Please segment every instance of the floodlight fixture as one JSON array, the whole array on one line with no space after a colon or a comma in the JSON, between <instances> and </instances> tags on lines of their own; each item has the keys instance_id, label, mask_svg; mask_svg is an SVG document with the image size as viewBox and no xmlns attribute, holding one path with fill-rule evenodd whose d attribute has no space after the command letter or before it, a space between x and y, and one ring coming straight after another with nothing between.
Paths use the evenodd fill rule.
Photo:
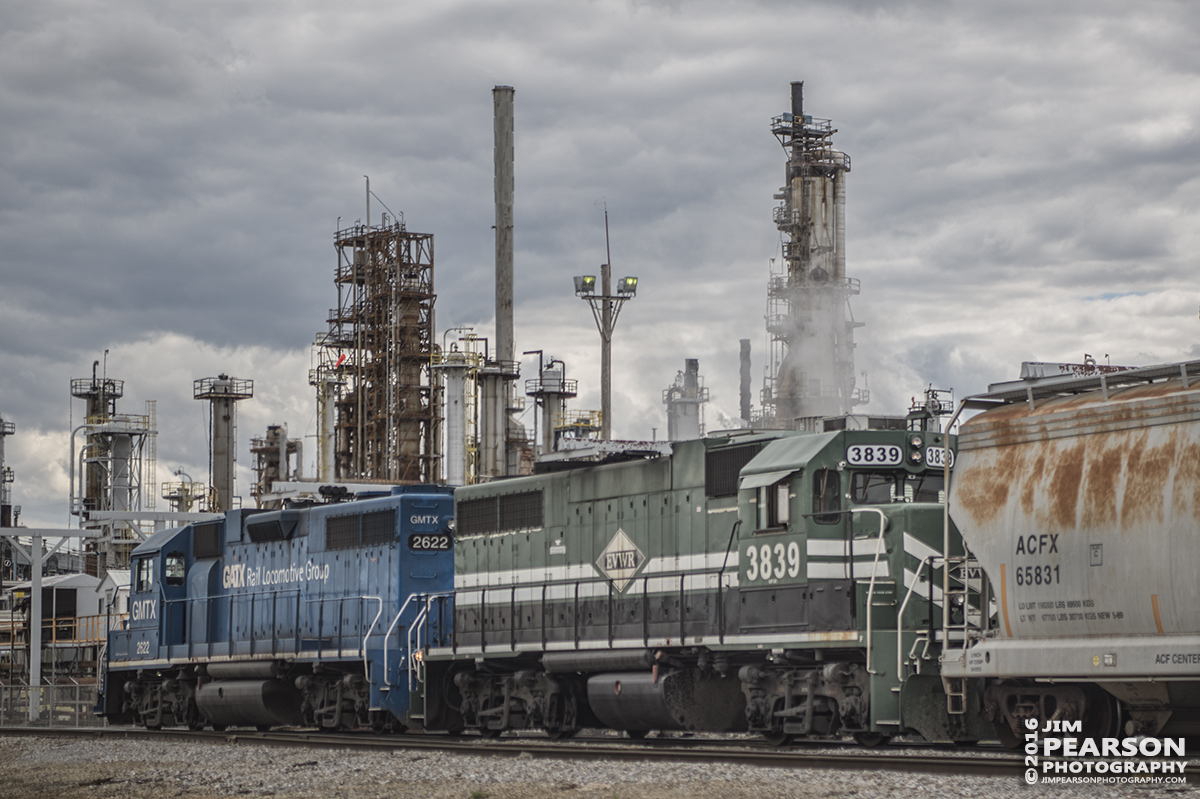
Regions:
<instances>
[{"instance_id":1,"label":"floodlight fixture","mask_svg":"<svg viewBox=\"0 0 1200 799\"><path fill-rule=\"evenodd\" d=\"M583 297L595 294L596 277L593 275L588 276L578 276L574 277L575 291L576 295Z\"/></svg>"},{"instance_id":2,"label":"floodlight fixture","mask_svg":"<svg viewBox=\"0 0 1200 799\"><path fill-rule=\"evenodd\" d=\"M627 276L619 280L617 284L617 295L632 297L636 294L638 279L637 277L631 277Z\"/></svg>"}]
</instances>

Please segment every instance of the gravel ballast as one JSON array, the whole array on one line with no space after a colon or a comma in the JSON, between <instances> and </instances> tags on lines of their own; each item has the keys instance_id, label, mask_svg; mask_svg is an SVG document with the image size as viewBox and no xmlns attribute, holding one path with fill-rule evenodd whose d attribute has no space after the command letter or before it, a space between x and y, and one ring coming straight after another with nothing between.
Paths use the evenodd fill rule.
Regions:
<instances>
[{"instance_id":1,"label":"gravel ballast","mask_svg":"<svg viewBox=\"0 0 1200 799\"><path fill-rule=\"evenodd\" d=\"M62 739L0 736L0 798L21 799L48 797L122 797L160 799L248 796L281 798L351 796L357 799L417 797L428 799L744 799L843 797L890 799L916 795L985 799L1014 796L1097 797L1176 797L1193 795L1192 785L1025 785L1019 777L958 777L950 775L907 774L880 770L853 772L818 769L786 769L723 764L569 760L396 750L367 753L251 745L111 739Z\"/></svg>"}]
</instances>

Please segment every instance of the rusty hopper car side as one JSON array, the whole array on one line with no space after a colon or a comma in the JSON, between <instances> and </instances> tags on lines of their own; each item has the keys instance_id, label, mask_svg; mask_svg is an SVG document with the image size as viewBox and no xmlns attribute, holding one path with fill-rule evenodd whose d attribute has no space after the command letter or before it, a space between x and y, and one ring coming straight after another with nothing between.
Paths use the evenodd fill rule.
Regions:
<instances>
[{"instance_id":1,"label":"rusty hopper car side","mask_svg":"<svg viewBox=\"0 0 1200 799\"><path fill-rule=\"evenodd\" d=\"M1019 738L1026 718L1081 720L1087 734L1189 735L1200 731L1200 446L1200 360L1080 378L1041 378L995 386L972 401L994 406L963 425L950 493L950 515L994 586L996 628L961 651L945 655L944 677L985 681L985 712L1005 738L1006 729Z\"/></svg>"}]
</instances>

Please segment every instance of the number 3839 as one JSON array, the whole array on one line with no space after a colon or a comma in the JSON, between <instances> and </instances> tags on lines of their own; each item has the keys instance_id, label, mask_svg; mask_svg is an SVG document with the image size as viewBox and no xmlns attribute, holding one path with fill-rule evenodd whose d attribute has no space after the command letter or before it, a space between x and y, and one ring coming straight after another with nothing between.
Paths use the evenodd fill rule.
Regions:
<instances>
[{"instance_id":1,"label":"number 3839","mask_svg":"<svg viewBox=\"0 0 1200 799\"><path fill-rule=\"evenodd\" d=\"M755 545L751 545L746 551L747 565L746 576L749 581L779 579L786 577L795 577L799 574L800 564L800 549L798 543L794 541L787 544L782 543Z\"/></svg>"}]
</instances>

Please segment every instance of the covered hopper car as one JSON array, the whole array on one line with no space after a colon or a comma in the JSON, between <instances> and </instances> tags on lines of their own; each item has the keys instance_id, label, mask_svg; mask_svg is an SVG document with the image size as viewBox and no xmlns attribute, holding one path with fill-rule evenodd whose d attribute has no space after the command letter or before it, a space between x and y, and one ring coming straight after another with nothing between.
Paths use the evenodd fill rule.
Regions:
<instances>
[{"instance_id":1,"label":"covered hopper car","mask_svg":"<svg viewBox=\"0 0 1200 799\"><path fill-rule=\"evenodd\" d=\"M971 636L965 649L945 653L944 675L959 690L984 690L984 713L1009 745L1021 740L1026 719L1079 721L1086 736L1200 734L1200 362L1191 362L1079 376L1030 377L1014 383L1000 384L968 402L986 410L961 426L949 510L977 564L990 577L996 609L994 626Z\"/></svg>"}]
</instances>

